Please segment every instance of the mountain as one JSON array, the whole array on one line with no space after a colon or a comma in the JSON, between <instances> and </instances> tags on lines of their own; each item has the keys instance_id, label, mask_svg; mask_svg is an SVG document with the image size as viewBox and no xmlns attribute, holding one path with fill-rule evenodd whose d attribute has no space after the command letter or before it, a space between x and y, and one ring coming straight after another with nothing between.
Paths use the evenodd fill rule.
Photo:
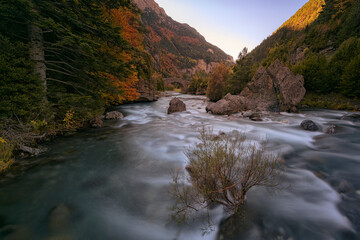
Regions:
<instances>
[{"instance_id":1,"label":"mountain","mask_svg":"<svg viewBox=\"0 0 360 240\"><path fill-rule=\"evenodd\" d=\"M151 55L155 64L156 69L166 77L180 77L185 74L192 75L198 70L202 70L209 73L218 62L233 62L232 58L217 47L207 42L204 37L193 28L186 24L180 23L174 20L165 13L164 9L159 6L154 0L132 0L143 12L142 19L148 30L145 40L147 48Z\"/></svg>"},{"instance_id":2,"label":"mountain","mask_svg":"<svg viewBox=\"0 0 360 240\"><path fill-rule=\"evenodd\" d=\"M250 53L242 59L238 60L234 68L234 73L229 87L235 93L240 91L246 82L250 81L256 70L261 65L267 67L277 59L285 63L295 72L303 75L305 79L305 86L308 92L327 94L332 93L341 94L351 98L360 98L360 74L357 69L360 65L360 0L309 0L302 8Z\"/></svg>"},{"instance_id":3,"label":"mountain","mask_svg":"<svg viewBox=\"0 0 360 240\"><path fill-rule=\"evenodd\" d=\"M297 33L303 31L307 27L313 23L319 16L323 9L324 3L325 5L325 0L310 0L300 9L288 20L284 23L270 36L266 39L258 46L253 50L251 54L255 59L256 61L260 61L264 59L272 48L277 44L278 44L282 41L288 41L292 39Z\"/></svg>"}]
</instances>

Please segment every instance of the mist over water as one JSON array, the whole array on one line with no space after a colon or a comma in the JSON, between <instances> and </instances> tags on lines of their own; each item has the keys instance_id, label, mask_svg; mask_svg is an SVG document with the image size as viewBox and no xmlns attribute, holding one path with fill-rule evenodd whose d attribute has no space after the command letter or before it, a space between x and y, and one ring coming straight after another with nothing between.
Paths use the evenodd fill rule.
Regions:
<instances>
[{"instance_id":1,"label":"mist over water","mask_svg":"<svg viewBox=\"0 0 360 240\"><path fill-rule=\"evenodd\" d=\"M268 149L281 154L286 163L286 175L284 183L287 187L276 194L271 194L263 188L253 188L247 196L247 205L250 210L248 226L237 239L360 239L360 124L339 119L347 112L322 110L318 111L304 111L300 114L277 113L267 115L263 122L253 122L236 114L230 117L209 115L205 112L206 98L201 96L179 95L188 107L186 112L167 115L167 107L172 97L163 97L158 102L124 105L116 108L125 115L125 119L109 122L105 128L87 130L68 137L62 137L47 145L49 151L32 161L43 163L18 176L0 183L0 229L4 229L10 225L27 231L28 239L48 239L62 234L77 239L127 239L131 240L146 239L150 240L175 239L215 239L219 237L219 223L226 215L221 208L213 209L212 214L217 227L212 233L202 236L203 218L186 226L180 227L170 221L170 209L172 201L168 193L171 180L171 172L186 165L184 149L197 143L198 130L204 127L212 128L215 133L237 131L245 132L248 140L260 144L267 140ZM65 204L69 211L69 225L65 230L53 231L51 213L58 204ZM311 119L319 125L321 130L317 132L303 131L299 126L304 119ZM338 125L338 132L333 135L323 134L329 125ZM1 230L0 239L9 232Z\"/></svg>"}]
</instances>

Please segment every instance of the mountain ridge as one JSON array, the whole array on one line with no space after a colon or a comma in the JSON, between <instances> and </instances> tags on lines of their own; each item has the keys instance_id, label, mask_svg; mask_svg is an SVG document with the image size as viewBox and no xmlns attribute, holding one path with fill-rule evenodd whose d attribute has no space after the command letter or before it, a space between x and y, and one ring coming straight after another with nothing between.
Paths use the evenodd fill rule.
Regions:
<instances>
[{"instance_id":1,"label":"mountain ridge","mask_svg":"<svg viewBox=\"0 0 360 240\"><path fill-rule=\"evenodd\" d=\"M145 40L146 46L152 57L155 64L155 68L165 77L184 77L193 75L198 71L204 71L208 73L220 62L224 62L233 63L233 58L216 46L207 42L205 38L197 30L186 23L179 23L166 14L165 10L158 5L154 0L133 0L134 4L143 11L142 19L148 30Z\"/></svg>"}]
</instances>

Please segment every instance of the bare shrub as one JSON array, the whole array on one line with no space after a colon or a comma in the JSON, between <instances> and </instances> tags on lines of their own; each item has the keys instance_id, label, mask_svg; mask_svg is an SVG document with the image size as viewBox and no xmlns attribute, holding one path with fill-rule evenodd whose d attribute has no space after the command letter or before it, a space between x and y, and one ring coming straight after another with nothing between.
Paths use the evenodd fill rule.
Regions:
<instances>
[{"instance_id":1,"label":"bare shrub","mask_svg":"<svg viewBox=\"0 0 360 240\"><path fill-rule=\"evenodd\" d=\"M253 186L262 186L271 189L278 189L283 178L282 161L278 155L267 152L265 146L259 146L246 142L246 135L236 132L231 134L213 135L211 131L203 129L200 133L199 140L201 142L186 150L186 155L188 159L188 163L186 167L186 171L177 171L173 176L173 182L171 192L175 200L173 208L173 217L178 221L186 221L197 211L203 209L208 212L210 204L219 204L232 214L237 214L241 207L245 205L246 194Z\"/></svg>"}]
</instances>

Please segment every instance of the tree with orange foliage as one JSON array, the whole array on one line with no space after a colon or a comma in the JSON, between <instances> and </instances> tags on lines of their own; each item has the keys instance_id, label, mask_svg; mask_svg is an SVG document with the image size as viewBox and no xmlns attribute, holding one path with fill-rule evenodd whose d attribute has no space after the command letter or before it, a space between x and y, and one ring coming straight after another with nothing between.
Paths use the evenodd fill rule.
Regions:
<instances>
[{"instance_id":1,"label":"tree with orange foliage","mask_svg":"<svg viewBox=\"0 0 360 240\"><path fill-rule=\"evenodd\" d=\"M221 99L224 96L225 92L225 84L228 80L230 76L231 72L231 69L223 63L218 64L211 73L209 79L208 86L206 94L210 101L217 101Z\"/></svg>"},{"instance_id":2,"label":"tree with orange foliage","mask_svg":"<svg viewBox=\"0 0 360 240\"><path fill-rule=\"evenodd\" d=\"M128 101L133 101L138 98L139 94L136 88L136 83L138 82L137 73L132 71L132 74L124 79L120 79L114 75L108 73L100 72L100 77L104 78L109 87L105 90L101 90L101 97L105 100L107 104L118 105Z\"/></svg>"},{"instance_id":3,"label":"tree with orange foliage","mask_svg":"<svg viewBox=\"0 0 360 240\"><path fill-rule=\"evenodd\" d=\"M139 15L136 14L132 11L126 7L121 7L117 9L112 9L110 14L111 14L112 23L117 26L121 27L121 36L131 44L132 46L141 50L144 50L144 35L137 30L139 29L141 21Z\"/></svg>"}]
</instances>

